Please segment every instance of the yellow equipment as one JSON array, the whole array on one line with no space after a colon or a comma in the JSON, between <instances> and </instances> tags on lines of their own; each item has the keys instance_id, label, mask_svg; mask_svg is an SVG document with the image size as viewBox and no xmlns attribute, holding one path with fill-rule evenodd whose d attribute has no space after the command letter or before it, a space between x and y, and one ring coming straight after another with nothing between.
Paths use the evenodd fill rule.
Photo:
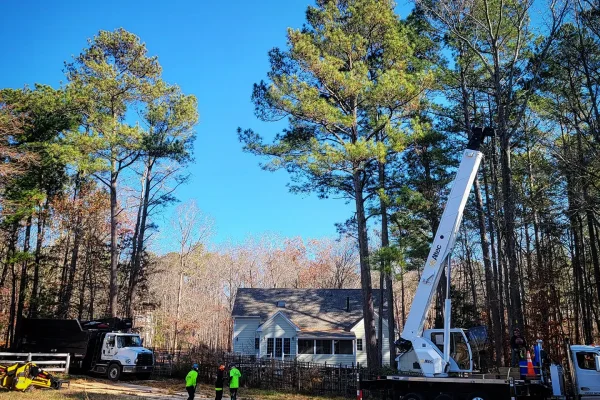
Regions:
<instances>
[{"instance_id":1,"label":"yellow equipment","mask_svg":"<svg viewBox=\"0 0 600 400\"><path fill-rule=\"evenodd\" d=\"M0 387L8 390L25 391L31 387L50 388L59 389L65 381L57 379L31 362L24 363L18 363L8 366L4 366L0 365Z\"/></svg>"}]
</instances>

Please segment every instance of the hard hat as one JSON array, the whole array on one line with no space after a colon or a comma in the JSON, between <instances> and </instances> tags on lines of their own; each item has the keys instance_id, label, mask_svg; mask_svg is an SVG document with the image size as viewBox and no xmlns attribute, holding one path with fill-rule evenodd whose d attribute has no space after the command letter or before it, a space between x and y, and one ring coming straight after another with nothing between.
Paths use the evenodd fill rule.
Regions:
<instances>
[{"instance_id":1,"label":"hard hat","mask_svg":"<svg viewBox=\"0 0 600 400\"><path fill-rule=\"evenodd\" d=\"M193 369L197 370L199 367L197 363L194 363L192 367Z\"/></svg>"},{"instance_id":2,"label":"hard hat","mask_svg":"<svg viewBox=\"0 0 600 400\"><path fill-rule=\"evenodd\" d=\"M219 370L224 370L225 368L225 366L224 365L220 365L219 368Z\"/></svg>"}]
</instances>

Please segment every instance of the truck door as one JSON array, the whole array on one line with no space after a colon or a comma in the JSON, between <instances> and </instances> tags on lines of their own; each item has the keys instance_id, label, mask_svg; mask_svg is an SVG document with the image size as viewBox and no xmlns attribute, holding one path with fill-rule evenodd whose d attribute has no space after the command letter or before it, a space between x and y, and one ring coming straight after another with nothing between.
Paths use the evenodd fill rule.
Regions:
<instances>
[{"instance_id":1,"label":"truck door","mask_svg":"<svg viewBox=\"0 0 600 400\"><path fill-rule=\"evenodd\" d=\"M600 357L600 353L593 351L575 351L575 365L577 380L578 391L581 396L600 396L600 371L597 370L596 361L596 357Z\"/></svg>"},{"instance_id":2,"label":"truck door","mask_svg":"<svg viewBox=\"0 0 600 400\"><path fill-rule=\"evenodd\" d=\"M450 351L451 363L450 372L472 372L472 352L465 334L462 329L457 329L455 328L450 330ZM444 351L444 334L443 329L433 329L424 331L423 336L431 340L439 349L442 354Z\"/></svg>"},{"instance_id":3,"label":"truck door","mask_svg":"<svg viewBox=\"0 0 600 400\"><path fill-rule=\"evenodd\" d=\"M110 333L105 336L102 348L102 359L109 360L113 359L114 356L117 352L116 335Z\"/></svg>"}]
</instances>

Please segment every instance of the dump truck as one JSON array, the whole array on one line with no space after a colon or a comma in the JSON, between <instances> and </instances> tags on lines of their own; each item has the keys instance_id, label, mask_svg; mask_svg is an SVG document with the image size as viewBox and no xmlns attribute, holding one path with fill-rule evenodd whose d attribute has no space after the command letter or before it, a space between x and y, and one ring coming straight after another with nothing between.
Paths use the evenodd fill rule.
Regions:
<instances>
[{"instance_id":1,"label":"dump truck","mask_svg":"<svg viewBox=\"0 0 600 400\"><path fill-rule=\"evenodd\" d=\"M143 341L139 335L131 332L132 323L131 319L122 319L114 318L89 321L80 321L76 319L31 319L23 318L21 334L17 341L17 350L22 352L41 353L67 353L71 355L71 368L79 369L86 373L101 374L112 380L117 380L123 375L135 375L141 379L149 379L154 367L154 356L152 351L143 347Z\"/></svg>"},{"instance_id":2,"label":"dump truck","mask_svg":"<svg viewBox=\"0 0 600 400\"><path fill-rule=\"evenodd\" d=\"M473 128L467 147L463 154L455 179L441 218L400 338L396 343L400 353L396 359L398 374L381 376L365 380L358 374L358 399L362 398L362 390L368 390L385 399L402 400L512 400L528 398L543 400L552 399L600 399L600 347L592 345L572 345L567 342L564 350L567 357L565 365L545 362L541 339L536 343L534 354L525 365L499 373L483 374L474 369L473 350L466 330L451 326L451 256L460 226L467 200L483 156L480 147L486 137L495 135L492 128ZM443 329L424 329L430 307L444 270L447 278Z\"/></svg>"}]
</instances>

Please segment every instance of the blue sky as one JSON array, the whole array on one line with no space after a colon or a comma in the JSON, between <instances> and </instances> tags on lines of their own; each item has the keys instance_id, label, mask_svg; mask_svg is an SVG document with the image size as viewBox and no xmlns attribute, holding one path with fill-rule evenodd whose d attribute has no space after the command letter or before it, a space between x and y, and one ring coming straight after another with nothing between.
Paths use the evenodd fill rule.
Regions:
<instances>
[{"instance_id":1,"label":"blue sky","mask_svg":"<svg viewBox=\"0 0 600 400\"><path fill-rule=\"evenodd\" d=\"M113 1L92 2L64 0L54 2L21 0L0 2L0 47L3 57L0 63L0 87L19 88L26 84L43 83L58 87L64 79L63 63L79 53L99 30L111 30L122 27L140 36L152 55L158 55L166 82L180 85L184 93L198 96L200 118L195 146L195 163L189 166L191 182L177 191L180 201L195 199L200 209L214 219L216 228L215 242L240 242L247 237L269 232L287 236L314 238L335 235L334 223L343 221L352 215L353 205L334 199L320 200L313 196L290 195L286 187L289 177L285 172L270 173L260 170L257 157L243 153L236 136L236 127L252 128L266 136L276 133L277 125L262 123L256 119L250 99L252 84L265 78L268 68L267 51L275 46L284 47L286 28L301 28L306 7L314 2L305 0L215 1ZM169 228L168 211L157 222L163 227L162 238ZM411 7L401 0L398 9L403 18Z\"/></svg>"}]
</instances>

